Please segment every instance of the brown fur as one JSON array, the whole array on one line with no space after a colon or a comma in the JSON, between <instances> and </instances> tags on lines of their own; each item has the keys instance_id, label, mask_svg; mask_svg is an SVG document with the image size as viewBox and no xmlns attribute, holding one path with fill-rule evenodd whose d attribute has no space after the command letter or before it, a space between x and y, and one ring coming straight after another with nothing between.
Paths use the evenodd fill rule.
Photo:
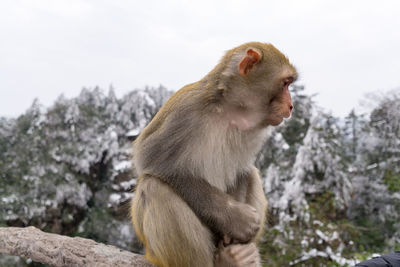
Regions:
<instances>
[{"instance_id":1,"label":"brown fur","mask_svg":"<svg viewBox=\"0 0 400 267\"><path fill-rule=\"evenodd\" d=\"M294 81L297 77L296 71L287 58L271 44L255 43L248 43L228 51L219 64L200 81L186 86L172 96L138 137L134 144L134 163L140 178L132 204L132 218L136 231L146 248L146 257L157 266L214 266L214 257L223 258L216 246L221 239L244 243L252 242L260 236L265 220L267 204L257 169L253 165L254 159L264 140L267 126L278 124L291 113L291 102L286 80ZM252 246L239 246L235 246L228 250L243 255L252 255ZM227 266L222 263L215 261L216 265Z\"/></svg>"}]
</instances>

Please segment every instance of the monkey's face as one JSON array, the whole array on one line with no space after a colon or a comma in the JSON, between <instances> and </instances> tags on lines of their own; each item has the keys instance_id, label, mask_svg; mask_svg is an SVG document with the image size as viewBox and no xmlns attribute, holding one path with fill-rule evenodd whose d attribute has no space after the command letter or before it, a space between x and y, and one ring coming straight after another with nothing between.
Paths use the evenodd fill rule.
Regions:
<instances>
[{"instance_id":1,"label":"monkey's face","mask_svg":"<svg viewBox=\"0 0 400 267\"><path fill-rule=\"evenodd\" d=\"M270 125L276 126L282 123L283 119L291 116L293 106L289 90L289 85L294 79L291 75L281 80L274 86L269 85L267 89L259 90L252 88L247 88L246 92L242 94L234 96L230 96L230 102L236 104L225 108L226 114L226 118L229 120L231 125L241 130L250 130L256 128L264 128Z\"/></svg>"},{"instance_id":2,"label":"monkey's face","mask_svg":"<svg viewBox=\"0 0 400 267\"><path fill-rule=\"evenodd\" d=\"M266 117L264 123L268 125L272 125L275 126L280 124L283 120L283 118L289 118L293 109L293 105L289 90L290 85L296 78L293 73L288 73L284 78L280 80L275 90L270 90L274 92L274 93L268 103L267 108Z\"/></svg>"}]
</instances>

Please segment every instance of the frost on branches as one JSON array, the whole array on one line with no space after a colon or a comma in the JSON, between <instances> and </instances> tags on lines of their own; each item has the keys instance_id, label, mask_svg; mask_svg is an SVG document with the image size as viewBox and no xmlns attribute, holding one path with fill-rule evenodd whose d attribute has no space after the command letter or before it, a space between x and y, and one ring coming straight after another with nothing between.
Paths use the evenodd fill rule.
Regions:
<instances>
[{"instance_id":1,"label":"frost on branches","mask_svg":"<svg viewBox=\"0 0 400 267\"><path fill-rule=\"evenodd\" d=\"M100 88L88 89L84 88L78 97L69 99L61 95L52 106L46 109L36 100L24 114L15 119L0 118L0 226L26 226L33 225L48 232L91 238L101 242L138 252L141 248L136 240L128 215L127 203L130 199L136 180L132 173L130 161L131 155L131 141L145 126L172 93L161 86L157 88L148 88L133 91L118 100L112 87L106 95ZM25 263L21 260L0 256L0 266L11 266Z\"/></svg>"},{"instance_id":2,"label":"frost on branches","mask_svg":"<svg viewBox=\"0 0 400 267\"><path fill-rule=\"evenodd\" d=\"M385 253L400 249L400 214L400 133L399 129L400 109L400 90L391 92L382 98L376 98L369 113L357 114L353 111L344 119L336 118L317 107L308 97L300 94L301 90L294 88L295 108L292 119L274 130L259 158L258 164L262 169L264 175L265 189L270 205L270 229L267 233L263 248L266 263L278 266L294 265L299 266L326 265L330 262L343 266L351 266L362 259L369 257L374 253Z\"/></svg>"}]
</instances>

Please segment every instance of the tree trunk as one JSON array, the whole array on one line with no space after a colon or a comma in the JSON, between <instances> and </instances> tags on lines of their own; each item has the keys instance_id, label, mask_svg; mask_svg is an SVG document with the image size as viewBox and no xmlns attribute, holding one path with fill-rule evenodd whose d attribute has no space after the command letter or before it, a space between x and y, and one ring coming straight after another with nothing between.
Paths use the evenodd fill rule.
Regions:
<instances>
[{"instance_id":1,"label":"tree trunk","mask_svg":"<svg viewBox=\"0 0 400 267\"><path fill-rule=\"evenodd\" d=\"M122 250L116 247L99 243L92 240L78 237L74 238L60 235L43 232L33 226L25 228L7 227L0 227L0 253L28 258L36 262L48 264L54 266L94 266L98 267L105 266L119 267L128 266L151 267L153 266L145 260L143 256Z\"/></svg>"}]
</instances>

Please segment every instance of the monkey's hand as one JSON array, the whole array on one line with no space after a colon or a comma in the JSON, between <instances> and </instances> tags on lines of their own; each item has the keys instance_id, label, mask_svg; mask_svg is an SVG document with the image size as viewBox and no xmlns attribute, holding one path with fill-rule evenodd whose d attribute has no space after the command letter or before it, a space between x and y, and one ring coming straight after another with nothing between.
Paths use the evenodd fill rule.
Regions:
<instances>
[{"instance_id":1,"label":"monkey's hand","mask_svg":"<svg viewBox=\"0 0 400 267\"><path fill-rule=\"evenodd\" d=\"M216 252L214 261L215 267L240 267L244 266L249 267L261 267L259 254L256 246L254 243L244 244L233 244L228 246L224 246L221 241Z\"/></svg>"},{"instance_id":2,"label":"monkey's hand","mask_svg":"<svg viewBox=\"0 0 400 267\"><path fill-rule=\"evenodd\" d=\"M246 243L256 236L257 233L260 228L260 216L255 208L247 204L235 201L229 201L227 221L224 225L224 229L220 230L223 235L228 237L235 242Z\"/></svg>"}]
</instances>

